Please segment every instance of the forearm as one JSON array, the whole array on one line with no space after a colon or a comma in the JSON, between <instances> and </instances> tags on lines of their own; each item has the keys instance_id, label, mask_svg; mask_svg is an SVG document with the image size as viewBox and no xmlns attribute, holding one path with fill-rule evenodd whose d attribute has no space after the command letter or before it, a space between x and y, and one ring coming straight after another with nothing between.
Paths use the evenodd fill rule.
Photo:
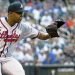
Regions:
<instances>
[{"instance_id":1,"label":"forearm","mask_svg":"<svg viewBox=\"0 0 75 75\"><path fill-rule=\"evenodd\" d=\"M42 40L45 40L51 38L48 33L44 32L39 32L38 36L36 37Z\"/></svg>"}]
</instances>

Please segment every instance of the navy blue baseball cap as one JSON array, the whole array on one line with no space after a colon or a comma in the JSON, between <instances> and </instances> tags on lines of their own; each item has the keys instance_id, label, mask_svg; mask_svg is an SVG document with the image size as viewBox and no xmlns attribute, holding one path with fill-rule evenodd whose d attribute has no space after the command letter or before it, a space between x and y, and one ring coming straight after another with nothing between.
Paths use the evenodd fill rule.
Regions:
<instances>
[{"instance_id":1,"label":"navy blue baseball cap","mask_svg":"<svg viewBox=\"0 0 75 75\"><path fill-rule=\"evenodd\" d=\"M8 12L23 12L23 5L20 3L22 2L16 1L12 3L11 3L8 8Z\"/></svg>"}]
</instances>

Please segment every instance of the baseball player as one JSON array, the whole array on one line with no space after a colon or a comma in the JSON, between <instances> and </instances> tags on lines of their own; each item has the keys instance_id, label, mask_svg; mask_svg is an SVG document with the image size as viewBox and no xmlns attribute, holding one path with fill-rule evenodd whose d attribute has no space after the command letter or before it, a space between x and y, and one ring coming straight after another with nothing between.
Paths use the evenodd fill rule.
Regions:
<instances>
[{"instance_id":1,"label":"baseball player","mask_svg":"<svg viewBox=\"0 0 75 75\"><path fill-rule=\"evenodd\" d=\"M14 2L10 4L8 8L8 17L1 17L0 20L0 69L1 70L8 75L25 75L25 71L23 69L22 65L15 59L7 56L7 53L12 50L9 48L13 46L13 44L14 44L18 41L24 38L25 38L29 37L33 39L34 38L38 38L44 40L55 37L58 37L57 29L59 28L58 23L58 22L53 23L53 24L48 26L46 29L48 33L42 32L39 31L35 29L29 25L26 24L21 21L22 20L23 12L23 7L21 3L19 2ZM2 75L1 71L0 72L0 75ZM60 26L62 25L61 23Z\"/></svg>"}]
</instances>

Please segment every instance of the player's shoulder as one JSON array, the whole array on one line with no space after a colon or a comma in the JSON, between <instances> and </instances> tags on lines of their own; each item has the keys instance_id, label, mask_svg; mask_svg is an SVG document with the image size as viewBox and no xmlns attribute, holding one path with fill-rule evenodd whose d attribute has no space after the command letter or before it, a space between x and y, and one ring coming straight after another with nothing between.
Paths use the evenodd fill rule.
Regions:
<instances>
[{"instance_id":1,"label":"player's shoulder","mask_svg":"<svg viewBox=\"0 0 75 75\"><path fill-rule=\"evenodd\" d=\"M5 19L7 17L3 16L1 17L0 18L1 19Z\"/></svg>"},{"instance_id":2,"label":"player's shoulder","mask_svg":"<svg viewBox=\"0 0 75 75\"><path fill-rule=\"evenodd\" d=\"M22 24L20 25L26 28L31 28L32 27L30 22L24 22L22 20L20 24Z\"/></svg>"},{"instance_id":3,"label":"player's shoulder","mask_svg":"<svg viewBox=\"0 0 75 75\"><path fill-rule=\"evenodd\" d=\"M0 22L5 23L3 22L7 22L6 19L7 21L7 17L3 17L5 16L1 17L0 18Z\"/></svg>"},{"instance_id":4,"label":"player's shoulder","mask_svg":"<svg viewBox=\"0 0 75 75\"><path fill-rule=\"evenodd\" d=\"M26 33L27 31L27 33L32 31L33 29L30 24L31 23L25 22L20 22L20 27L19 25L20 30L21 30Z\"/></svg>"}]
</instances>

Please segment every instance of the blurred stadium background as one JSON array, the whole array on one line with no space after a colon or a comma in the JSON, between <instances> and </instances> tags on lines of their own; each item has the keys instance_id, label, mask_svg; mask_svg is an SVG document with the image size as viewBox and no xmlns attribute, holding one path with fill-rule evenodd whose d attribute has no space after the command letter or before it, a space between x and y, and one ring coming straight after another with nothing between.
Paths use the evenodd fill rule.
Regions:
<instances>
[{"instance_id":1,"label":"blurred stadium background","mask_svg":"<svg viewBox=\"0 0 75 75\"><path fill-rule=\"evenodd\" d=\"M26 72L26 75L75 75L75 0L18 0L20 1L23 3L25 12L27 13L23 19L22 21L28 23L30 23L32 26L41 31L44 31L45 33L45 27L51 23L51 22L56 20L59 19L64 20L66 22L64 26L59 29L58 30L59 35L63 37L55 38L51 39L43 41L44 40L35 39L31 40L30 38L25 38L19 42L13 47L11 52L10 53L11 56L14 57L21 62ZM7 16L7 8L10 3L17 0L0 0L0 16Z\"/></svg>"}]
</instances>

